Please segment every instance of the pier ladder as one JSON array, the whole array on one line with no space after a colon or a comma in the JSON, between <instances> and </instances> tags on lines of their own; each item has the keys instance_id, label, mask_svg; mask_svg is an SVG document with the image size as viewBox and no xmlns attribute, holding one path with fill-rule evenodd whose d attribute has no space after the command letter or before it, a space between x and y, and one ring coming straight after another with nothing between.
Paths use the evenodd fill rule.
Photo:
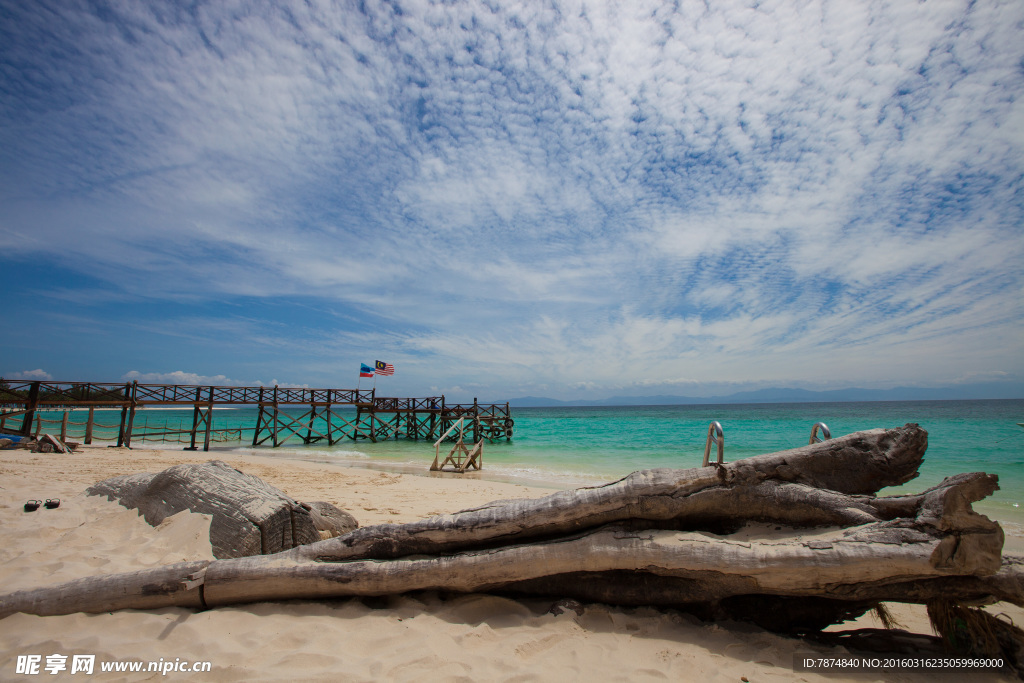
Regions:
<instances>
[{"instance_id":1,"label":"pier ladder","mask_svg":"<svg viewBox=\"0 0 1024 683\"><path fill-rule=\"evenodd\" d=\"M441 471L450 462L458 473L463 473L470 468L478 470L482 469L483 438L476 442L472 449L467 448L464 442L465 424L465 418L461 417L435 442L435 458L430 468L431 471ZM444 460L440 462L440 448L443 441L457 429L458 436L453 446Z\"/></svg>"}]
</instances>

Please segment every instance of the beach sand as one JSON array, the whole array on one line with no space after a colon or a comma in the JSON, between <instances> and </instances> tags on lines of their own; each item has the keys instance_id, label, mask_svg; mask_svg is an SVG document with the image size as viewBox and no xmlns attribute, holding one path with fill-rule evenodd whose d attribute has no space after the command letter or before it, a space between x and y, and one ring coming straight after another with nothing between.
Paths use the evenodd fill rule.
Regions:
<instances>
[{"instance_id":1,"label":"beach sand","mask_svg":"<svg viewBox=\"0 0 1024 683\"><path fill-rule=\"evenodd\" d=\"M198 612L180 608L47 617L16 614L0 621L0 681L84 677L64 671L55 676L45 670L48 655L77 655L96 655L96 680L278 681L459 680L485 681L614 680L790 681L849 680L955 681L965 677L961 670L849 673L793 672L796 653L844 657L846 649L816 646L739 623L706 624L680 612L584 605L582 610L550 614L551 600L518 601L483 595L444 598L428 592L409 597L263 603ZM352 513L363 526L385 522L407 522L496 500L548 495L552 490L450 475L418 476L227 452L213 454L92 446L69 455L0 451L0 585L4 592L59 583L85 576L143 569L186 560L212 559L207 516L181 512L154 529L133 511L99 497L84 496L85 487L120 473L156 472L174 464L220 459L305 501L327 500ZM210 661L207 673L101 673L101 662ZM931 633L923 609L917 606L890 605L898 620L911 632ZM16 675L18 656L42 655L40 675ZM23 512L26 499L61 498L60 508ZM1002 603L989 609L1024 625L1024 610ZM1005 674L974 672L970 680L1010 680ZM881 627L868 615L844 628Z\"/></svg>"}]
</instances>

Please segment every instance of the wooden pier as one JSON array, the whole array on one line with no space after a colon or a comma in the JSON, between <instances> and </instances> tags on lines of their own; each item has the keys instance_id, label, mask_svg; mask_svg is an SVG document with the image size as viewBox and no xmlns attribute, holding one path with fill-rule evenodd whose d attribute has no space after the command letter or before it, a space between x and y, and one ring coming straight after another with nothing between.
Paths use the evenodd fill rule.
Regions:
<instances>
[{"instance_id":1,"label":"wooden pier","mask_svg":"<svg viewBox=\"0 0 1024 683\"><path fill-rule=\"evenodd\" d=\"M252 445L281 446L295 436L305 444L326 443L330 445L344 440L439 439L461 418L471 425L474 442L512 438L514 424L508 404L448 404L443 396L419 398L376 397L375 390L187 385L0 380L0 432L30 437L38 411L80 408L121 408L117 445L130 447L133 437L145 437L148 433L135 431L136 412L143 407L193 408L191 428L174 432L191 436L187 449L208 451L213 431L213 410L218 407L258 407L256 425L241 430L253 430ZM90 409L86 432L86 443L91 442L93 413ZM164 429L160 434L172 433Z\"/></svg>"}]
</instances>

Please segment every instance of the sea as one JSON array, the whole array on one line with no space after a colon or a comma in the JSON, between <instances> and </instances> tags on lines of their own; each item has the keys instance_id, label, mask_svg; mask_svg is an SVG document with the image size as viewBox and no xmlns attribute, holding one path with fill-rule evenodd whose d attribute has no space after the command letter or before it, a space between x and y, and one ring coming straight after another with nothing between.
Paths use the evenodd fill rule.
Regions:
<instances>
[{"instance_id":1,"label":"sea","mask_svg":"<svg viewBox=\"0 0 1024 683\"><path fill-rule=\"evenodd\" d=\"M665 467L684 468L701 466L710 421L721 423L724 439L725 462L806 445L815 422L826 423L833 437L868 429L917 423L929 433L929 444L918 478L900 487L883 490L882 494L918 492L955 473L981 471L998 475L1000 488L993 496L975 505L975 509L1013 527L1012 533L1024 535L1024 432L1024 400L974 400L579 407L513 408L514 432L512 440L484 444L483 470L463 475L428 472L436 450L432 441L395 440L373 443L366 441L303 445L296 436L278 448L251 446L256 408L214 410L212 456L225 450L424 476L463 476L557 489L596 485L618 479L636 470ZM187 434L140 438L137 434L189 429L193 417L189 410L144 409L137 413L132 447L178 448ZM116 439L119 411L97 411L96 439ZM84 431L85 410L71 413L69 435ZM60 414L45 413L44 431L57 432Z\"/></svg>"}]
</instances>

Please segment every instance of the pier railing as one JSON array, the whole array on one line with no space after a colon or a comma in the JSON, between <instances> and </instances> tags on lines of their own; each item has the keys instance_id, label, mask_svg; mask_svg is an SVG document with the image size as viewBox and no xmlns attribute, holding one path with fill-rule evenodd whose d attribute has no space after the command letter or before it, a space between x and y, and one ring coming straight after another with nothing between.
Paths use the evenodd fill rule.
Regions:
<instances>
[{"instance_id":1,"label":"pier railing","mask_svg":"<svg viewBox=\"0 0 1024 683\"><path fill-rule=\"evenodd\" d=\"M197 402L213 402L219 405L256 405L266 399L271 391L276 392L276 402L283 404L341 404L356 405L373 403L375 396L374 390L344 389L290 388L285 387L145 384L134 382L119 384L110 383L1 380L0 385L0 407L12 407L33 402L33 392L36 391L34 402L37 406L62 407L119 405L134 402L138 405L191 405ZM427 399L400 399L406 401Z\"/></svg>"},{"instance_id":2,"label":"pier railing","mask_svg":"<svg viewBox=\"0 0 1024 683\"><path fill-rule=\"evenodd\" d=\"M295 435L307 444L325 441L330 445L342 439L367 440L435 438L463 416L471 422L474 441L511 439L513 425L509 404L481 404L475 398L472 404L447 404L444 396L407 398L377 397L375 390L266 386L235 386L41 381L0 379L0 431L27 436L40 429L40 410L110 407L121 407L117 444L129 446L136 431L136 410L148 407L193 407L188 448L195 449L200 438L206 451L218 430L214 429L212 412L215 407L258 407L256 427L242 427L241 431L253 431L252 446L268 443L278 447ZM92 411L90 410L86 442L91 440ZM138 436L144 438L149 433L144 429ZM296 405L307 409L296 413Z\"/></svg>"}]
</instances>

